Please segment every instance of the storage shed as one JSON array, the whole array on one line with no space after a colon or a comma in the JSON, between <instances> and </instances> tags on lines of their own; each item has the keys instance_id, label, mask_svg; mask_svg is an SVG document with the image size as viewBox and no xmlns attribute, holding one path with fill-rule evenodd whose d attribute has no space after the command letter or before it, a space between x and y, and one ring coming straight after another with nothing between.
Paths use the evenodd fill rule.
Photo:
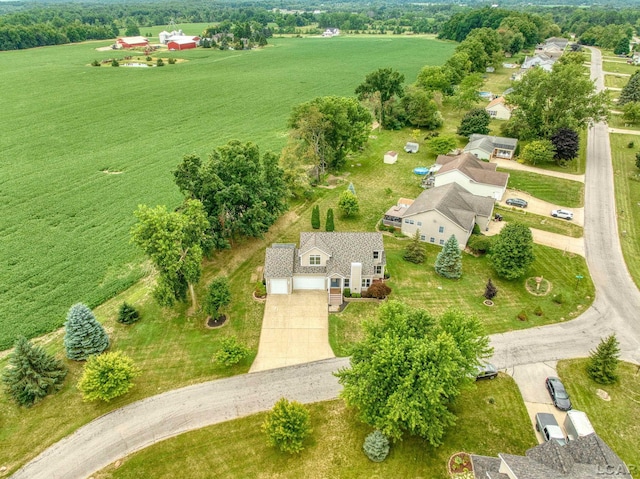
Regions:
<instances>
[{"instance_id":1,"label":"storage shed","mask_svg":"<svg viewBox=\"0 0 640 479\"><path fill-rule=\"evenodd\" d=\"M395 164L397 161L398 157L398 153L394 151L389 151L384 154L384 163L387 164Z\"/></svg>"},{"instance_id":2,"label":"storage shed","mask_svg":"<svg viewBox=\"0 0 640 479\"><path fill-rule=\"evenodd\" d=\"M404 151L408 153L417 153L419 150L419 144L414 142L407 142L404 148Z\"/></svg>"}]
</instances>

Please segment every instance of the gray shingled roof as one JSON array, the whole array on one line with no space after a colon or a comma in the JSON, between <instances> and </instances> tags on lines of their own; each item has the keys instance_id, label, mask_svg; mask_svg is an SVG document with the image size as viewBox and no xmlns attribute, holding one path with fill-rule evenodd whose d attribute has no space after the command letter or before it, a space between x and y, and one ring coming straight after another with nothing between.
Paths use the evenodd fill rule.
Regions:
<instances>
[{"instance_id":1,"label":"gray shingled roof","mask_svg":"<svg viewBox=\"0 0 640 479\"><path fill-rule=\"evenodd\" d=\"M338 274L344 277L350 277L351 263L359 261L362 265L362 275L369 276L374 274L374 266L380 264L386 264L382 234L378 233L309 232L301 232L300 237L301 249L295 248L295 245L274 245L266 250L265 268L264 273L265 278L289 277L295 274L323 274L327 276ZM315 247L317 247L331 256L327 263L326 267L310 266L304 267L300 266L300 255ZM379 251L381 255L380 262L374 263L373 251Z\"/></svg>"},{"instance_id":2,"label":"gray shingled roof","mask_svg":"<svg viewBox=\"0 0 640 479\"><path fill-rule=\"evenodd\" d=\"M496 172L497 164L493 163L489 163L478 159L471 153L465 153L455 156L439 155L436 160L436 164L442 165L435 176L454 170L458 170L475 182L485 184L498 186L506 188L509 176L509 173L500 172Z\"/></svg>"},{"instance_id":3,"label":"gray shingled roof","mask_svg":"<svg viewBox=\"0 0 640 479\"><path fill-rule=\"evenodd\" d=\"M419 195L411 206L407 208L403 215L404 218L427 211L436 210L467 231L472 231L476 215L489 217L492 213L495 200L489 197L483 197L471 194L467 190L455 183L449 184L425 190Z\"/></svg>"},{"instance_id":4,"label":"gray shingled roof","mask_svg":"<svg viewBox=\"0 0 640 479\"><path fill-rule=\"evenodd\" d=\"M502 461L498 458L475 455L471 455L471 461L474 473L476 478L489 479L509 479L507 475L499 473L499 468Z\"/></svg>"},{"instance_id":5,"label":"gray shingled roof","mask_svg":"<svg viewBox=\"0 0 640 479\"><path fill-rule=\"evenodd\" d=\"M490 154L492 153L495 148L499 148L507 150L515 151L518 141L517 139L479 134L472 134L469 138L469 143L465 146L464 151L466 152L469 150L478 148Z\"/></svg>"}]
</instances>

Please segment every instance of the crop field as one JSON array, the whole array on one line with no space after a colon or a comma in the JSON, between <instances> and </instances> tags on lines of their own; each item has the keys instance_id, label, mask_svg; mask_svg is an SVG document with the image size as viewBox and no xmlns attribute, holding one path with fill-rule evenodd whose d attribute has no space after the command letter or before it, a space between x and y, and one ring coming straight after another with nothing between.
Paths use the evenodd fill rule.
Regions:
<instances>
[{"instance_id":1,"label":"crop field","mask_svg":"<svg viewBox=\"0 0 640 479\"><path fill-rule=\"evenodd\" d=\"M279 150L285 142L287 116L294 105L322 95L351 95L366 74L380 67L392 67L405 74L407 83L413 82L421 66L442 64L452 52L455 44L417 37L363 36L332 38L277 38L263 50L243 51L196 50L158 54L187 60L160 68L89 67L90 62L125 55L121 52L95 50L110 43L97 42L0 53L0 71L3 83L0 147L0 236L3 246L0 252L0 350L9 347L18 333L33 337L61 326L68 307L79 300L93 307L132 284L145 273L141 254L130 244L128 232L134 221L132 213L139 204L176 206L181 198L172 181L171 171L187 152L203 155L233 138L257 143L263 150Z\"/></svg>"}]
</instances>

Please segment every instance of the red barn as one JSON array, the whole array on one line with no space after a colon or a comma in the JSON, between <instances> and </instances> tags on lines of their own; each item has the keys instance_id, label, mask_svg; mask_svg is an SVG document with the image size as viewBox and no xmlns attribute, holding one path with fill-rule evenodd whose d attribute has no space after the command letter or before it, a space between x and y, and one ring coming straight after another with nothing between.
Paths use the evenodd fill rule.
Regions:
<instances>
[{"instance_id":1,"label":"red barn","mask_svg":"<svg viewBox=\"0 0 640 479\"><path fill-rule=\"evenodd\" d=\"M183 50L196 48L198 40L193 37L185 37L179 38L170 39L167 44L167 48L170 50Z\"/></svg>"},{"instance_id":2,"label":"red barn","mask_svg":"<svg viewBox=\"0 0 640 479\"><path fill-rule=\"evenodd\" d=\"M148 39L144 37L140 36L133 37L125 37L117 39L117 43L123 48L146 47L149 45Z\"/></svg>"}]
</instances>

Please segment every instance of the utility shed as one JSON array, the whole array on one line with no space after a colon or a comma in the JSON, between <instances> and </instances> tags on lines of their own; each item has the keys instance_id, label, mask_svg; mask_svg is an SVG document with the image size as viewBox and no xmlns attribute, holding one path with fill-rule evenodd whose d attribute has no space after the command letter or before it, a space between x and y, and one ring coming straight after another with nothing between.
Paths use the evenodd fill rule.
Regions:
<instances>
[{"instance_id":1,"label":"utility shed","mask_svg":"<svg viewBox=\"0 0 640 479\"><path fill-rule=\"evenodd\" d=\"M395 164L397 161L398 157L398 153L394 151L387 151L384 156L384 163L387 164Z\"/></svg>"},{"instance_id":2,"label":"utility shed","mask_svg":"<svg viewBox=\"0 0 640 479\"><path fill-rule=\"evenodd\" d=\"M419 144L414 142L407 142L404 148L404 151L408 153L417 153L419 150Z\"/></svg>"}]
</instances>

